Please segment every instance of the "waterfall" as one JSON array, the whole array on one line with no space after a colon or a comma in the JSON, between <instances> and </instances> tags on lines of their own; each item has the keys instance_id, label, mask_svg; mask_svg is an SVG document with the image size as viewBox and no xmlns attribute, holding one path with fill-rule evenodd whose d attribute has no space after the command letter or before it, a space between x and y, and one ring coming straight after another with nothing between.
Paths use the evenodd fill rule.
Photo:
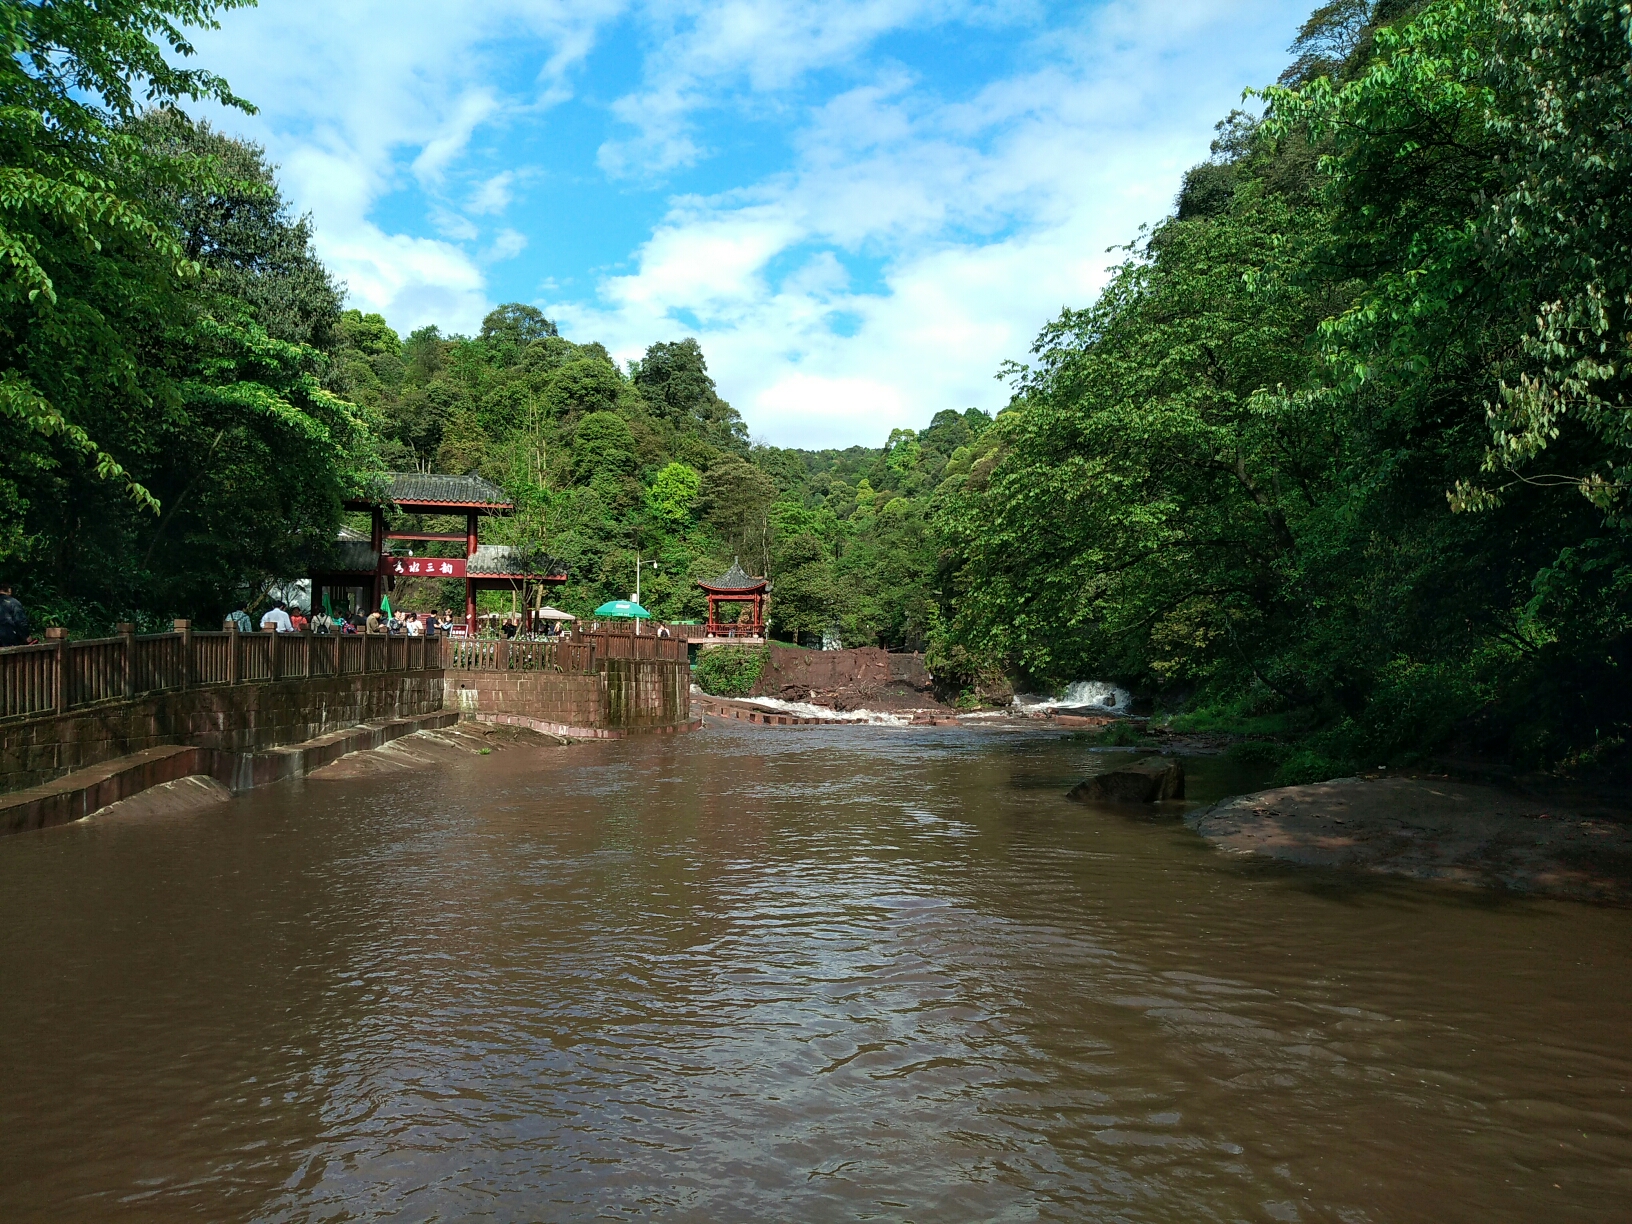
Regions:
<instances>
[{"instance_id":1,"label":"waterfall","mask_svg":"<svg viewBox=\"0 0 1632 1224\"><path fill-rule=\"evenodd\" d=\"M1065 708L1087 708L1103 710L1110 713L1126 713L1132 701L1131 693L1109 682L1088 680L1070 682L1060 697L1045 697L1029 694L1016 694L1014 705L1023 712Z\"/></svg>"}]
</instances>

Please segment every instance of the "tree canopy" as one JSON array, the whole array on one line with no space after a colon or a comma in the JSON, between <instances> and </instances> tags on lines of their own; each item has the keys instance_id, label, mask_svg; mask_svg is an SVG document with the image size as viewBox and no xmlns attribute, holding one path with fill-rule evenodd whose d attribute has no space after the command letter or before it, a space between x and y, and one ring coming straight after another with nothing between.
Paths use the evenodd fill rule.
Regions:
<instances>
[{"instance_id":1,"label":"tree canopy","mask_svg":"<svg viewBox=\"0 0 1632 1224\"><path fill-rule=\"evenodd\" d=\"M1220 121L1209 158L1185 174L1172 211L1138 234L1102 293L1045 325L1002 413L925 408L926 425L842 450L795 450L752 443L693 337L659 340L622 368L601 343L567 338L536 304L499 304L470 337L427 326L401 337L382 316L354 309L315 253L312 219L291 214L262 150L186 116L187 102L250 106L190 59L185 28L208 25L237 2L0 3L13 51L0 75L0 563L48 622L88 629L188 615L204 620L324 561L346 520L343 504L397 469L474 473L500 484L518 507L484 536L555 556L572 575L557 601L578 612L633 592L638 558L643 602L666 618L702 616L698 582L740 563L772 579L772 632L784 639L925 649L940 681L972 698L1005 675L1032 686L1108 678L1187 716L1251 719L1305 736L1287 778L1452 747L1546 768L1625 762L1632 725L1629 338L1632 334L1632 13L1609 0L1331 0L1310 14L1279 80ZM454 595L435 586L408 594L442 605Z\"/></svg>"},{"instance_id":2,"label":"tree canopy","mask_svg":"<svg viewBox=\"0 0 1632 1224\"><path fill-rule=\"evenodd\" d=\"M1063 314L1038 337L1033 366L1014 369L1015 401L996 423L990 469L972 471L941 513L953 635L965 658L996 658L1043 677L1104 673L1179 701L1227 700L1298 713L1318 732L1310 773L1452 743L1536 765L1625 752L1632 580L1627 533L1627 273L1629 14L1602 0L1448 0L1422 5L1325 4L1305 27L1284 83L1264 91L1262 120L1238 113L1223 123L1212 161L1188 175L1174 215L1148 230L1095 305Z\"/></svg>"}]
</instances>

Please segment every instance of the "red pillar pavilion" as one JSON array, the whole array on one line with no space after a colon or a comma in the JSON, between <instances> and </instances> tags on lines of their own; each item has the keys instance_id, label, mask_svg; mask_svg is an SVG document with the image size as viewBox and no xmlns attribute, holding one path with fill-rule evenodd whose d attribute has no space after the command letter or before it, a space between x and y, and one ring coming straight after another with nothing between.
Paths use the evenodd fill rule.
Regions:
<instances>
[{"instance_id":1,"label":"red pillar pavilion","mask_svg":"<svg viewBox=\"0 0 1632 1224\"><path fill-rule=\"evenodd\" d=\"M527 563L522 550L511 546L479 544L478 518L513 514L515 507L500 488L479 477L414 472L392 474L385 501L411 516L464 516L464 531L385 530L385 503L367 498L348 501L345 508L372 512L370 546L374 560L373 572L364 579L372 583L372 610L378 610L384 594L397 577L462 578L465 584L465 621L468 633L476 630L476 593L484 588L523 591L531 585L560 585L568 580L565 570L551 563L541 568ZM462 556L399 555L388 551L389 543L398 541L461 545ZM348 563L346 573L313 573L313 606L319 606L324 585L356 585L338 580L355 578Z\"/></svg>"},{"instance_id":2,"label":"red pillar pavilion","mask_svg":"<svg viewBox=\"0 0 1632 1224\"><path fill-rule=\"evenodd\" d=\"M766 578L747 575L740 565L740 560L735 560L728 572L712 582L699 582L698 586L706 593L708 613L705 629L708 635L718 637L764 637L770 583ZM750 611L747 619L739 619L744 608Z\"/></svg>"}]
</instances>

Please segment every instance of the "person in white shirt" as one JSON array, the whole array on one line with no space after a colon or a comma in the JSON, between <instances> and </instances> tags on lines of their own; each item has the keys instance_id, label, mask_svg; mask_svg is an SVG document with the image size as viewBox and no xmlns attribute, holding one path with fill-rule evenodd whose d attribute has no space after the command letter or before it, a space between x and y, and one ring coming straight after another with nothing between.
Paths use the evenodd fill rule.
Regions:
<instances>
[{"instance_id":1,"label":"person in white shirt","mask_svg":"<svg viewBox=\"0 0 1632 1224\"><path fill-rule=\"evenodd\" d=\"M294 632L291 620L281 601L277 601L261 618L260 627L262 631L274 631L282 633Z\"/></svg>"},{"instance_id":2,"label":"person in white shirt","mask_svg":"<svg viewBox=\"0 0 1632 1224\"><path fill-rule=\"evenodd\" d=\"M423 626L417 614L413 612L408 612L406 619L406 633L410 636L422 636L423 632Z\"/></svg>"}]
</instances>

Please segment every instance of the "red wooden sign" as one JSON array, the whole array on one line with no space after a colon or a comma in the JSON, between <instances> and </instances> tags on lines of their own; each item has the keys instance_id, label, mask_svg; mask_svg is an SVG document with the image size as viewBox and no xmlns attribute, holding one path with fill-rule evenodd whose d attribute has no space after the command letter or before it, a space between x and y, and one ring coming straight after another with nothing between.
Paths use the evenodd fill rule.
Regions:
<instances>
[{"instance_id":1,"label":"red wooden sign","mask_svg":"<svg viewBox=\"0 0 1632 1224\"><path fill-rule=\"evenodd\" d=\"M467 577L466 570L467 560L463 558L442 558L430 557L422 558L382 555L380 573L406 577L462 578Z\"/></svg>"}]
</instances>

